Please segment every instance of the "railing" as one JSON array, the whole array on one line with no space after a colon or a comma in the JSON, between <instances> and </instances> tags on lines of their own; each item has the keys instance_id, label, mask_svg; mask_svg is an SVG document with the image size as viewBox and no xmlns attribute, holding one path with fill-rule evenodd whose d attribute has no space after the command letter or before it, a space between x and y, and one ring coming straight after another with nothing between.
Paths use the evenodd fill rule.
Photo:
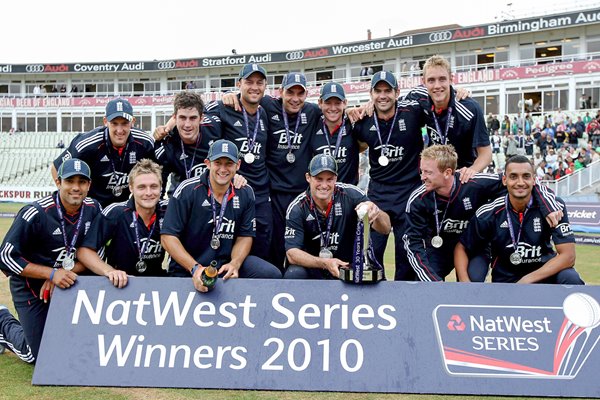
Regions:
<instances>
[{"instance_id":1,"label":"railing","mask_svg":"<svg viewBox=\"0 0 600 400\"><path fill-rule=\"evenodd\" d=\"M600 181L600 161L597 161L590 164L585 168L576 171L557 180L551 181L541 181L555 192L557 196L564 197L569 196L579 192L586 188L591 186Z\"/></svg>"}]
</instances>

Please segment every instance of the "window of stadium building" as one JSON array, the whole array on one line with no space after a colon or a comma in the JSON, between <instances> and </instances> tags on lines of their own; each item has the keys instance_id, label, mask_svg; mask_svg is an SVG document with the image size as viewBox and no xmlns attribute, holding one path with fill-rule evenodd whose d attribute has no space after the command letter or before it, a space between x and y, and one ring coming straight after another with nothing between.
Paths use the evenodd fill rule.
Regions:
<instances>
[{"instance_id":1,"label":"window of stadium building","mask_svg":"<svg viewBox=\"0 0 600 400\"><path fill-rule=\"evenodd\" d=\"M16 125L17 130L29 132L36 132L57 131L57 120L56 116L45 115L25 114L17 114Z\"/></svg>"}]
</instances>

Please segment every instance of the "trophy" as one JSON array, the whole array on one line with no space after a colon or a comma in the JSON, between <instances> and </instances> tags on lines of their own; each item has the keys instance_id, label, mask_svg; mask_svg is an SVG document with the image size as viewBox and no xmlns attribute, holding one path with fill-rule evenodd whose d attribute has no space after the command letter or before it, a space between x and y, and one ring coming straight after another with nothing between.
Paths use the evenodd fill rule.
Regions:
<instances>
[{"instance_id":1,"label":"trophy","mask_svg":"<svg viewBox=\"0 0 600 400\"><path fill-rule=\"evenodd\" d=\"M365 226L369 227L368 216L368 206L364 203L357 211L358 218L356 234L354 245L354 253L352 262L350 268L339 267L340 279L346 282L350 282L359 284L364 283L375 283L385 279L384 269L375 258L370 238L367 232L368 239L365 241Z\"/></svg>"}]
</instances>

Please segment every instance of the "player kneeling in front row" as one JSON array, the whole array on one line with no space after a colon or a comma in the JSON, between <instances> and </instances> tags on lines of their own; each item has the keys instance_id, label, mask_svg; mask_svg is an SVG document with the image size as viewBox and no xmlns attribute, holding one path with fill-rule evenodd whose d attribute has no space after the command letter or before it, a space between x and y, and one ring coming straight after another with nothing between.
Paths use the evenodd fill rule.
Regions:
<instances>
[{"instance_id":1,"label":"player kneeling in front row","mask_svg":"<svg viewBox=\"0 0 600 400\"><path fill-rule=\"evenodd\" d=\"M5 307L0 307L0 345L7 347L23 360L30 363L34 362L37 357L51 297L56 286L64 290L74 285L78 275L85 268L75 258L75 251L94 218L100 211L100 206L97 201L87 197L91 182L89 165L78 159L68 159L61 164L57 172L56 183L59 191L25 206L19 211L0 248L0 270L10 277L10 287L13 300L20 322L15 319Z\"/></svg>"},{"instance_id":2,"label":"player kneeling in front row","mask_svg":"<svg viewBox=\"0 0 600 400\"><path fill-rule=\"evenodd\" d=\"M530 160L524 156L514 156L507 161L503 181L507 188L508 194L499 198L494 201L479 208L455 249L455 264L459 280L468 282L467 263L472 249L479 249L490 243L492 254L492 282L584 284L574 267L576 257L575 250L575 242L566 211L558 225L552 229L547 223L541 211L539 202L532 194L535 177L535 172ZM554 252L551 240L557 248ZM556 199L564 204L561 198Z\"/></svg>"},{"instance_id":3,"label":"player kneeling in front row","mask_svg":"<svg viewBox=\"0 0 600 400\"><path fill-rule=\"evenodd\" d=\"M293 200L287 209L285 238L286 252L289 265L284 274L285 279L315 279L339 277L339 267L346 267L353 256L353 245L356 233L357 219L356 209L366 206L370 225L375 230L383 234L389 234L391 227L389 216L368 199L364 192L352 185L337 183L337 166L333 157L321 154L316 156L311 160L306 178L309 188Z\"/></svg>"},{"instance_id":4,"label":"player kneeling in front row","mask_svg":"<svg viewBox=\"0 0 600 400\"><path fill-rule=\"evenodd\" d=\"M132 196L128 201L112 204L104 209L94 220L77 253L78 259L89 269L99 275L106 276L114 286L121 288L127 285L128 275L143 276L167 276L162 267L165 252L160 243L160 230L168 202L167 200L159 201L162 187L161 166L148 159L143 159L136 164L129 174L129 186Z\"/></svg>"},{"instance_id":5,"label":"player kneeling in front row","mask_svg":"<svg viewBox=\"0 0 600 400\"><path fill-rule=\"evenodd\" d=\"M255 200L253 190L249 185L236 190L231 183L240 165L238 149L233 142L226 140L218 140L212 144L205 162L207 169L201 176L186 180L178 187L169 203L161 232L162 245L172 258L169 268L169 275L179 277L191 276L197 291L205 292L209 289L203 285L201 278L202 271L206 266L215 265L223 279L236 278L281 278L281 273L275 266L255 256L248 256L255 234Z\"/></svg>"}]
</instances>

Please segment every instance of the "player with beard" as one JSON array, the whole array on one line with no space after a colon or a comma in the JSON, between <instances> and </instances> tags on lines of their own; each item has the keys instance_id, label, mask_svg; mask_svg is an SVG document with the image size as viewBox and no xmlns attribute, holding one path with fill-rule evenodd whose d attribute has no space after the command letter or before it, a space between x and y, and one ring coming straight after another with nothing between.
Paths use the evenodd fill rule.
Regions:
<instances>
[{"instance_id":1,"label":"player with beard","mask_svg":"<svg viewBox=\"0 0 600 400\"><path fill-rule=\"evenodd\" d=\"M7 347L26 362L33 363L37 357L51 298L56 286L62 289L68 289L74 285L80 272L86 270L75 257L76 249L80 244L93 219L100 213L101 208L97 201L87 197L91 182L91 174L89 166L79 159L67 159L60 166L57 172L57 191L50 195L23 207L16 216L0 248L0 270L10 277L10 288L13 300L20 322L15 319L5 307L0 307L0 345Z\"/></svg>"},{"instance_id":2,"label":"player with beard","mask_svg":"<svg viewBox=\"0 0 600 400\"><path fill-rule=\"evenodd\" d=\"M532 194L535 182L535 172L530 160L525 156L512 156L507 162L503 182L509 193L479 208L461 237L455 249L455 266L460 281L469 281L467 270L468 261L473 252L491 243L492 263L492 282L521 283L552 283L568 285L584 284L574 267L576 257L575 248L575 240L568 219L568 213L564 209L564 214L558 225L552 229L545 220L539 201ZM563 204L562 199L556 199Z\"/></svg>"}]
</instances>

